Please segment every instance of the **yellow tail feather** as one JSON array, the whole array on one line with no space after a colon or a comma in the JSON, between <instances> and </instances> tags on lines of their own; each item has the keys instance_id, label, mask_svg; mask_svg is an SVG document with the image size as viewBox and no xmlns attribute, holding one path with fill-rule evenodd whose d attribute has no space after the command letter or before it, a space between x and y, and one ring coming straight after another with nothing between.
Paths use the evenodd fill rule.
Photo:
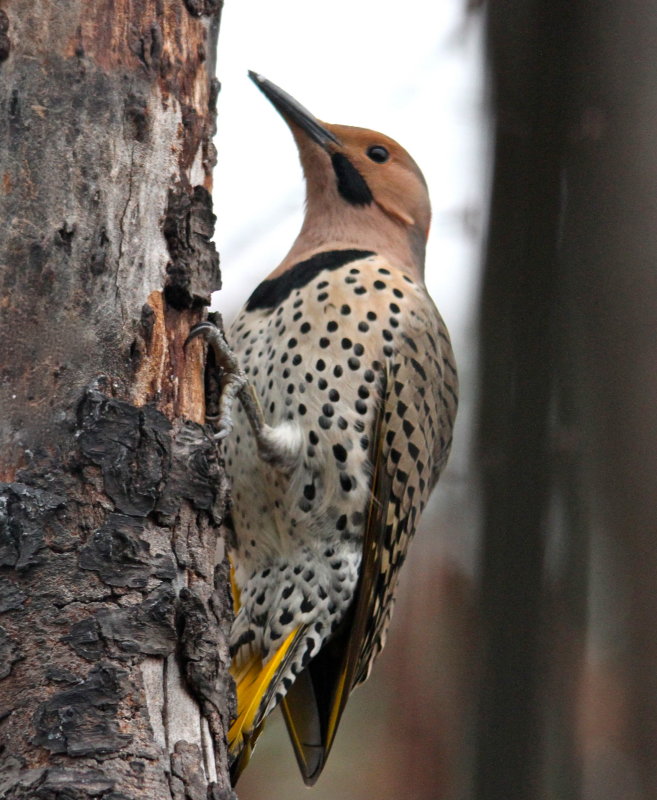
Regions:
<instances>
[{"instance_id":1,"label":"yellow tail feather","mask_svg":"<svg viewBox=\"0 0 657 800\"><path fill-rule=\"evenodd\" d=\"M259 656L255 655L239 668L234 668L233 675L236 682L237 696L237 717L229 730L228 737L229 751L234 754L240 750L244 741L255 727L257 714L264 696L269 688L272 681L290 646L296 637L298 628L289 634L269 661L263 665Z\"/></svg>"}]
</instances>

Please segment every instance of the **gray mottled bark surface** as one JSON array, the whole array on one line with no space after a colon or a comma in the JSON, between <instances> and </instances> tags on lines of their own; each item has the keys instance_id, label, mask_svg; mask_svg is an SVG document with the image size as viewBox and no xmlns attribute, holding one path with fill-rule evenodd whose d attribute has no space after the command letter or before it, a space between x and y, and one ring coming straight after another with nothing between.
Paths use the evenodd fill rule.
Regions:
<instances>
[{"instance_id":1,"label":"gray mottled bark surface","mask_svg":"<svg viewBox=\"0 0 657 800\"><path fill-rule=\"evenodd\" d=\"M210 197L216 84L212 79L220 3L183 0L4 0L0 5L0 366L0 752L0 798L228 798L224 735L232 704L225 637L231 611L218 528L225 505L224 483L213 440L206 429L199 345L183 350L185 337L219 282L218 259L211 239L214 222Z\"/></svg>"}]
</instances>

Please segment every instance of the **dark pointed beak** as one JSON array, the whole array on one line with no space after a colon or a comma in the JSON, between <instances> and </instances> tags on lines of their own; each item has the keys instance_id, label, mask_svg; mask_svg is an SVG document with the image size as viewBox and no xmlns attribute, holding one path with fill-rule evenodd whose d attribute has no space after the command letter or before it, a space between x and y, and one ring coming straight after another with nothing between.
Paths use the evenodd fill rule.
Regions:
<instances>
[{"instance_id":1,"label":"dark pointed beak","mask_svg":"<svg viewBox=\"0 0 657 800\"><path fill-rule=\"evenodd\" d=\"M305 108L287 93L270 81L253 71L249 71L249 76L262 92L271 102L288 123L293 123L303 131L314 141L326 150L331 151L337 146L341 145L340 140L331 132Z\"/></svg>"}]
</instances>

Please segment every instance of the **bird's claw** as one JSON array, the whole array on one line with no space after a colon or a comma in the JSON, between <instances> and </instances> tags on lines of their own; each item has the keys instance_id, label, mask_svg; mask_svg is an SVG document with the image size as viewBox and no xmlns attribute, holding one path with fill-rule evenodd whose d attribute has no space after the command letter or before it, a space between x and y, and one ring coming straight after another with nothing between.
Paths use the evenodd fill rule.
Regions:
<instances>
[{"instance_id":1,"label":"bird's claw","mask_svg":"<svg viewBox=\"0 0 657 800\"><path fill-rule=\"evenodd\" d=\"M186 348L190 342L192 340L202 335L205 335L205 331L209 331L218 330L214 324L208 321L203 321L196 324L191 328L183 346Z\"/></svg>"},{"instance_id":2,"label":"bird's claw","mask_svg":"<svg viewBox=\"0 0 657 800\"><path fill-rule=\"evenodd\" d=\"M213 350L216 362L223 369L218 414L206 417L213 425L215 429L214 439L220 441L229 436L233 428L232 409L235 398L239 397L256 439L261 457L269 464L289 470L298 457L300 443L294 442L291 448L289 441L280 442L272 435L272 430L266 423L255 391L241 368L238 360L226 341L221 331L211 322L201 322L192 328L185 344L196 337L203 336Z\"/></svg>"},{"instance_id":3,"label":"bird's claw","mask_svg":"<svg viewBox=\"0 0 657 800\"><path fill-rule=\"evenodd\" d=\"M227 437L233 429L232 410L234 399L247 384L247 378L220 330L211 322L205 321L193 326L185 342L185 347L195 338L202 336L212 348L217 363L223 370L221 393L219 404L219 414L206 418L214 423L216 431L214 439L221 440Z\"/></svg>"}]
</instances>

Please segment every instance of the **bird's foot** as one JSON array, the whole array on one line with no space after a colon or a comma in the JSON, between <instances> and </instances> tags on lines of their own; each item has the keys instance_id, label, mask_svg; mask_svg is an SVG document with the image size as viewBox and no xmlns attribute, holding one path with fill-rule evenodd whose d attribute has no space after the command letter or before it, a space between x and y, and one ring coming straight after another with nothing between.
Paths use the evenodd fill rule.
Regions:
<instances>
[{"instance_id":1,"label":"bird's foot","mask_svg":"<svg viewBox=\"0 0 657 800\"><path fill-rule=\"evenodd\" d=\"M248 384L246 376L220 330L212 323L205 321L196 325L192 328L186 341L185 346L193 339L202 336L213 350L217 364L221 367L223 373L221 383L221 392L219 402L219 414L208 417L213 423L216 430L215 438L220 440L229 435L233 428L232 409L235 398Z\"/></svg>"},{"instance_id":2,"label":"bird's foot","mask_svg":"<svg viewBox=\"0 0 657 800\"><path fill-rule=\"evenodd\" d=\"M255 390L248 380L237 359L220 330L212 323L206 321L193 326L185 344L195 338L203 336L213 350L216 361L223 371L218 414L208 418L216 428L215 438L220 440L229 435L233 428L232 411L234 401L237 395L248 418L256 440L260 457L268 463L286 472L290 470L296 465L303 443L303 438L298 427L290 423L285 423L273 427L266 424Z\"/></svg>"}]
</instances>

